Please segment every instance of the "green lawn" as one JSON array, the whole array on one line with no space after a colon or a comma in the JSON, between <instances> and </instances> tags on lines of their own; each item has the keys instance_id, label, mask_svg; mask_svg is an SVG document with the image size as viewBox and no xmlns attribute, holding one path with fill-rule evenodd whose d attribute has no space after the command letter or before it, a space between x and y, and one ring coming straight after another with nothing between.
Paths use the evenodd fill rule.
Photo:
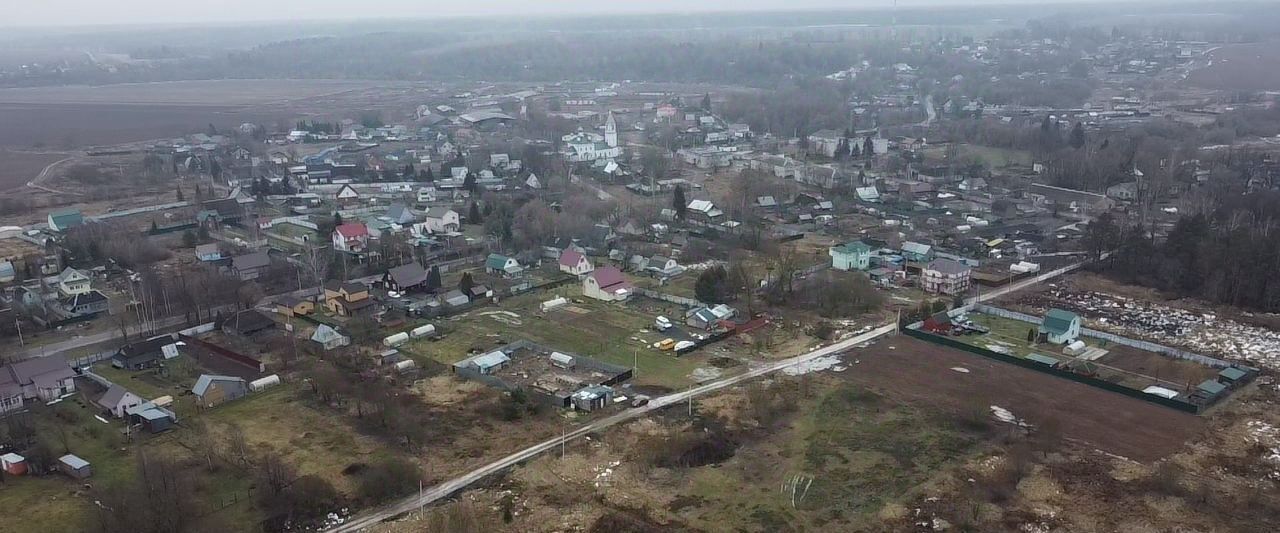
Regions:
<instances>
[{"instance_id":1,"label":"green lawn","mask_svg":"<svg viewBox=\"0 0 1280 533\"><path fill-rule=\"evenodd\" d=\"M969 319L976 324L990 328L991 332L985 335L966 335L953 338L965 343L982 348L988 349L992 346L1001 346L1010 350L1008 354L1023 357L1033 353L1052 356L1060 352L1061 347L1049 344L1042 344L1034 347L1027 342L1028 332L1037 328L1036 324L975 312L968 315Z\"/></svg>"},{"instance_id":2,"label":"green lawn","mask_svg":"<svg viewBox=\"0 0 1280 533\"><path fill-rule=\"evenodd\" d=\"M698 365L695 359L677 358L670 352L659 352L650 345L666 336L642 330L652 322L653 317L623 304L601 302L583 298L577 284L570 284L555 290L506 299L498 305L472 311L460 319L434 322L445 334L443 339L436 341L415 341L403 349L412 356L430 358L448 365L468 357L468 350L474 347L486 349L522 339L528 339L552 349L558 349L628 367L637 364L636 382L679 388L692 382L688 376ZM557 295L580 301L543 315L538 304ZM517 316L504 315L504 310Z\"/></svg>"}]
</instances>

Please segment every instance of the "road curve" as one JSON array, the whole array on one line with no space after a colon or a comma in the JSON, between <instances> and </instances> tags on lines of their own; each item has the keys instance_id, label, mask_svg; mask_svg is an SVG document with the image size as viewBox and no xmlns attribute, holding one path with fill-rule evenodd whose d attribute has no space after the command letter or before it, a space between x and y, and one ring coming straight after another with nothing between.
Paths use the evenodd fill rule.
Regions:
<instances>
[{"instance_id":1,"label":"road curve","mask_svg":"<svg viewBox=\"0 0 1280 533\"><path fill-rule=\"evenodd\" d=\"M644 406L630 409L590 423L564 435L563 441L573 440L582 436L617 424L644 416L652 411L683 402L698 396L738 384L745 381L826 356L841 353L859 345L896 331L896 324L888 324L822 348L791 358L761 366L740 374L654 399ZM557 437L529 447L426 490L419 495L413 495L369 513L356 516L345 523L327 530L334 533L353 532L375 525L395 516L415 510L444 498L484 478L557 447L561 444L562 438Z\"/></svg>"}]
</instances>

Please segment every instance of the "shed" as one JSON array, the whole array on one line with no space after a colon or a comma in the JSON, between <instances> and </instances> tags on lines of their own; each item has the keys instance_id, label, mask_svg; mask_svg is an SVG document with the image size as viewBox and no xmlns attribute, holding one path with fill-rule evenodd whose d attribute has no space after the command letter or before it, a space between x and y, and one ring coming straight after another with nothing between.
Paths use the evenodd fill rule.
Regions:
<instances>
[{"instance_id":1,"label":"shed","mask_svg":"<svg viewBox=\"0 0 1280 533\"><path fill-rule=\"evenodd\" d=\"M953 323L950 314L946 311L940 311L928 317L922 325L922 329L929 332L940 334L946 334L950 333L953 327Z\"/></svg>"},{"instance_id":2,"label":"shed","mask_svg":"<svg viewBox=\"0 0 1280 533\"><path fill-rule=\"evenodd\" d=\"M1211 400L1216 398L1226 390L1226 385L1214 380L1205 380L1198 385L1192 396L1205 400Z\"/></svg>"},{"instance_id":3,"label":"shed","mask_svg":"<svg viewBox=\"0 0 1280 533\"><path fill-rule=\"evenodd\" d=\"M454 364L456 368L472 368L481 374L488 375L494 371L502 368L510 362L510 358L502 351L495 351L472 357Z\"/></svg>"},{"instance_id":4,"label":"shed","mask_svg":"<svg viewBox=\"0 0 1280 533\"><path fill-rule=\"evenodd\" d=\"M248 388L246 381L239 377L205 374L200 376L192 389L193 394L197 397L200 406L210 407L245 396Z\"/></svg>"},{"instance_id":5,"label":"shed","mask_svg":"<svg viewBox=\"0 0 1280 533\"><path fill-rule=\"evenodd\" d=\"M7 453L0 456L0 468L3 468L6 474L18 476L23 475L27 472L27 465L25 457L15 453Z\"/></svg>"},{"instance_id":6,"label":"shed","mask_svg":"<svg viewBox=\"0 0 1280 533\"><path fill-rule=\"evenodd\" d=\"M172 428L176 421L177 417L175 413L159 405L157 401L143 403L126 411L130 424L139 424L152 433L158 433Z\"/></svg>"},{"instance_id":7,"label":"shed","mask_svg":"<svg viewBox=\"0 0 1280 533\"><path fill-rule=\"evenodd\" d=\"M75 479L84 479L92 476L92 468L89 462L73 454L68 454L58 458L58 469L65 474Z\"/></svg>"},{"instance_id":8,"label":"shed","mask_svg":"<svg viewBox=\"0 0 1280 533\"><path fill-rule=\"evenodd\" d=\"M1225 384L1234 384L1243 380L1248 376L1248 372L1238 367L1233 366L1221 370L1218 374L1218 381Z\"/></svg>"}]
</instances>

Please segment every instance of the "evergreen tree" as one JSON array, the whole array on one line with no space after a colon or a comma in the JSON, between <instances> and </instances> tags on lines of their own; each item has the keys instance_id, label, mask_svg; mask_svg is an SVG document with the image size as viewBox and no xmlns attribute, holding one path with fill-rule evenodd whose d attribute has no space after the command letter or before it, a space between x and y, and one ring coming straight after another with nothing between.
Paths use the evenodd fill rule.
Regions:
<instances>
[{"instance_id":1,"label":"evergreen tree","mask_svg":"<svg viewBox=\"0 0 1280 533\"><path fill-rule=\"evenodd\" d=\"M465 294L469 295L470 289L474 287L474 282L470 273L471 272L464 272L459 282L458 289Z\"/></svg>"},{"instance_id":2,"label":"evergreen tree","mask_svg":"<svg viewBox=\"0 0 1280 533\"><path fill-rule=\"evenodd\" d=\"M695 295L699 301L708 304L720 304L728 301L732 292L726 269L722 266L716 266L702 271L695 283Z\"/></svg>"},{"instance_id":3,"label":"evergreen tree","mask_svg":"<svg viewBox=\"0 0 1280 533\"><path fill-rule=\"evenodd\" d=\"M442 287L441 273L437 265L433 265L429 271L425 282L428 290L435 291Z\"/></svg>"},{"instance_id":4,"label":"evergreen tree","mask_svg":"<svg viewBox=\"0 0 1280 533\"><path fill-rule=\"evenodd\" d=\"M432 168L428 165L426 172L425 181L430 182L435 182L435 177Z\"/></svg>"},{"instance_id":5,"label":"evergreen tree","mask_svg":"<svg viewBox=\"0 0 1280 533\"><path fill-rule=\"evenodd\" d=\"M683 220L685 217L687 208L687 204L683 187L678 185L673 192L673 207L677 218Z\"/></svg>"},{"instance_id":6,"label":"evergreen tree","mask_svg":"<svg viewBox=\"0 0 1280 533\"><path fill-rule=\"evenodd\" d=\"M862 153L865 157L870 158L874 155L874 142L872 137L869 135L865 138L862 149Z\"/></svg>"},{"instance_id":7,"label":"evergreen tree","mask_svg":"<svg viewBox=\"0 0 1280 533\"><path fill-rule=\"evenodd\" d=\"M476 174L472 172L467 174L466 178L464 179L463 188L469 192L474 193L477 187L476 178Z\"/></svg>"},{"instance_id":8,"label":"evergreen tree","mask_svg":"<svg viewBox=\"0 0 1280 533\"><path fill-rule=\"evenodd\" d=\"M705 93L702 102L702 109L708 112L711 112L712 108L711 98L709 93Z\"/></svg>"},{"instance_id":9,"label":"evergreen tree","mask_svg":"<svg viewBox=\"0 0 1280 533\"><path fill-rule=\"evenodd\" d=\"M343 224L343 218L341 214L335 211L333 222L335 228Z\"/></svg>"},{"instance_id":10,"label":"evergreen tree","mask_svg":"<svg viewBox=\"0 0 1280 533\"><path fill-rule=\"evenodd\" d=\"M1073 148L1078 149L1082 148L1085 144L1085 134L1081 122L1077 121L1074 126L1070 134L1070 144Z\"/></svg>"},{"instance_id":11,"label":"evergreen tree","mask_svg":"<svg viewBox=\"0 0 1280 533\"><path fill-rule=\"evenodd\" d=\"M473 200L470 205L468 216L468 223L475 225L483 224L483 219L478 204Z\"/></svg>"}]
</instances>

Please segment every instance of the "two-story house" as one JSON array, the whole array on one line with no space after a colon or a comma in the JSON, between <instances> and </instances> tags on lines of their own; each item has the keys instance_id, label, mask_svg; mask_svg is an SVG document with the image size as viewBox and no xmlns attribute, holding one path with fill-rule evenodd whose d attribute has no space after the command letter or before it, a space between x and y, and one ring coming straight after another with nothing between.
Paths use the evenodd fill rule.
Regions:
<instances>
[{"instance_id":1,"label":"two-story house","mask_svg":"<svg viewBox=\"0 0 1280 533\"><path fill-rule=\"evenodd\" d=\"M828 251L832 261L832 268L840 270L867 270L870 266L871 247L861 241L853 241L835 246Z\"/></svg>"},{"instance_id":2,"label":"two-story house","mask_svg":"<svg viewBox=\"0 0 1280 533\"><path fill-rule=\"evenodd\" d=\"M369 297L369 289L364 283L350 282L345 283L332 280L325 284L324 288L325 296L325 306L331 313L346 317L365 315L373 312L376 308L375 301Z\"/></svg>"},{"instance_id":3,"label":"two-story house","mask_svg":"<svg viewBox=\"0 0 1280 533\"><path fill-rule=\"evenodd\" d=\"M423 221L415 226L415 228L419 234L424 234L447 233L458 231L460 227L460 215L453 210L446 207L432 207L426 213Z\"/></svg>"},{"instance_id":4,"label":"two-story house","mask_svg":"<svg viewBox=\"0 0 1280 533\"><path fill-rule=\"evenodd\" d=\"M335 250L338 251L356 254L366 252L370 236L368 229L363 223L355 222L351 222L342 224L336 227L332 235L332 244Z\"/></svg>"},{"instance_id":5,"label":"two-story house","mask_svg":"<svg viewBox=\"0 0 1280 533\"><path fill-rule=\"evenodd\" d=\"M57 277L57 286L60 297L68 297L87 293L91 290L91 278L85 273L79 270L67 266Z\"/></svg>"},{"instance_id":6,"label":"two-story house","mask_svg":"<svg viewBox=\"0 0 1280 533\"><path fill-rule=\"evenodd\" d=\"M948 259L935 259L922 269L921 286L925 292L938 294L957 295L963 295L970 289L971 268L962 263Z\"/></svg>"}]
</instances>

